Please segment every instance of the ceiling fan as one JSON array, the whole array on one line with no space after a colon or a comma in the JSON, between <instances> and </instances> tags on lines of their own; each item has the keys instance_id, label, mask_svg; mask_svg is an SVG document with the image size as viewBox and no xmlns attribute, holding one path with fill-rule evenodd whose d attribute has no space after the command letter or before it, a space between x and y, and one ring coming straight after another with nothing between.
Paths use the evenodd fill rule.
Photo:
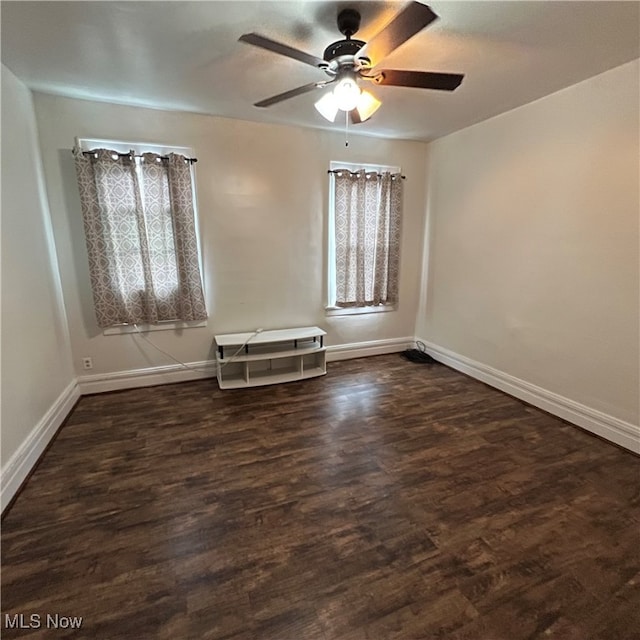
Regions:
<instances>
[{"instance_id":1,"label":"ceiling fan","mask_svg":"<svg viewBox=\"0 0 640 640\"><path fill-rule=\"evenodd\" d=\"M411 2L394 17L392 21L368 42L351 38L360 28L361 15L356 9L343 9L337 17L338 30L346 37L329 45L320 58L255 33L244 34L238 40L293 59L323 70L329 79L306 84L255 103L255 107L268 107L283 101L336 83L333 91L325 93L315 104L316 109L328 120L333 122L339 110L348 112L352 123L357 124L366 120L380 107L381 102L369 92L361 89L357 82L362 79L375 84L447 91L453 91L460 85L464 76L460 74L376 68L390 53L439 17L427 6L418 2Z\"/></svg>"}]
</instances>

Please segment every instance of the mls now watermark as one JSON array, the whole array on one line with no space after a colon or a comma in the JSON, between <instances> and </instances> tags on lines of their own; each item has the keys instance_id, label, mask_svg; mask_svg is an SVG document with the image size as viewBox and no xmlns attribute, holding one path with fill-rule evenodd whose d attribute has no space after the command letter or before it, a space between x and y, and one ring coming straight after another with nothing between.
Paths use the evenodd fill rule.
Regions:
<instances>
[{"instance_id":1,"label":"mls now watermark","mask_svg":"<svg viewBox=\"0 0 640 640\"><path fill-rule=\"evenodd\" d=\"M38 629L42 628L51 629L80 629L84 618L76 616L67 616L56 613L54 614L44 614L32 613L30 614L19 613L15 614L4 614L4 629Z\"/></svg>"}]
</instances>

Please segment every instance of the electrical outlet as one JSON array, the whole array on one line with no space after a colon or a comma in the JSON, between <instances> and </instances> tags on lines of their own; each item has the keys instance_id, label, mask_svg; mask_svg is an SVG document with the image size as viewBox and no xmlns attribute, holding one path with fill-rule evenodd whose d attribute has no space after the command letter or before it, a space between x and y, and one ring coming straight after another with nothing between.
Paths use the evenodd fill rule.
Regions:
<instances>
[{"instance_id":1,"label":"electrical outlet","mask_svg":"<svg viewBox=\"0 0 640 640\"><path fill-rule=\"evenodd\" d=\"M93 364L92 359L91 357L85 357L82 359L84 370L89 370L93 368Z\"/></svg>"}]
</instances>

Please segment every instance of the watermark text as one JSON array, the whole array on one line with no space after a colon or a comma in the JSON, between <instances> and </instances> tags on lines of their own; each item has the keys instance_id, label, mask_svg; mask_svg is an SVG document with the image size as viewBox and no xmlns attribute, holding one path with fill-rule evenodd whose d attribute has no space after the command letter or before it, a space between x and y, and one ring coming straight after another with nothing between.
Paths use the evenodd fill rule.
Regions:
<instances>
[{"instance_id":1,"label":"watermark text","mask_svg":"<svg viewBox=\"0 0 640 640\"><path fill-rule=\"evenodd\" d=\"M14 614L5 613L2 626L6 629L38 629L42 628L51 629L80 629L84 620L81 616L70 616L57 613L12 613Z\"/></svg>"}]
</instances>

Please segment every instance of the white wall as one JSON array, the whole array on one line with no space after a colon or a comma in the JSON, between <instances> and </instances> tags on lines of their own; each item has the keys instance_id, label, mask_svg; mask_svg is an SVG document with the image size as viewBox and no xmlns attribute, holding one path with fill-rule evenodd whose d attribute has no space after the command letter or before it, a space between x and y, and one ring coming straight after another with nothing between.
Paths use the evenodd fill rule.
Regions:
<instances>
[{"instance_id":1,"label":"white wall","mask_svg":"<svg viewBox=\"0 0 640 640\"><path fill-rule=\"evenodd\" d=\"M638 425L639 363L639 63L634 61L517 109L433 142L429 147L428 228L428 278L416 328L417 335L451 351L623 421Z\"/></svg>"},{"instance_id":2,"label":"white wall","mask_svg":"<svg viewBox=\"0 0 640 640\"><path fill-rule=\"evenodd\" d=\"M75 379L70 356L70 348L62 304L54 250L51 243L50 224L43 184L34 112L30 91L3 64L2 69L2 203L1 265L2 305L1 310L2 366L1 389L2 446L1 457L3 485L12 480L19 484L20 479L14 473L21 462L20 450L29 441L40 436L43 429L53 428L51 412Z\"/></svg>"},{"instance_id":3,"label":"white wall","mask_svg":"<svg viewBox=\"0 0 640 640\"><path fill-rule=\"evenodd\" d=\"M76 371L81 374L81 357L93 356L95 373L115 372L174 363L143 344L137 336L103 336L96 326L91 298L85 245L71 150L75 136L191 146L198 159L196 170L206 295L210 317L207 328L152 332L151 340L185 362L201 361L213 355L212 338L214 333L317 324L328 330L327 345L413 336L419 286L424 214L425 143L383 140L351 135L349 148L345 149L343 134L234 120L196 114L176 113L34 94L49 199L58 252ZM365 316L325 317L326 281L326 218L328 183L327 170L331 160L400 165L406 175L402 249L400 301L398 311Z\"/></svg>"}]
</instances>

